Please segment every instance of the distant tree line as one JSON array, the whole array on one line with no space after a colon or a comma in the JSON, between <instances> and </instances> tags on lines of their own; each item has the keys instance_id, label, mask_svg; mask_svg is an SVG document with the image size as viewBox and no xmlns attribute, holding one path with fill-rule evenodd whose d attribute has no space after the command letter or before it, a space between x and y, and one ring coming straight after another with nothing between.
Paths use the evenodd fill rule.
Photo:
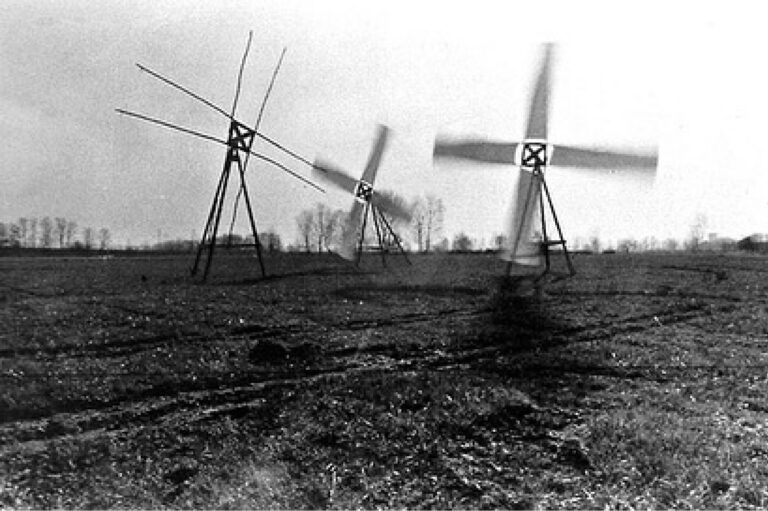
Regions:
<instances>
[{"instance_id":1,"label":"distant tree line","mask_svg":"<svg viewBox=\"0 0 768 511\"><path fill-rule=\"evenodd\" d=\"M430 195L414 198L410 202L392 193L381 192L401 208L411 213L411 221L407 222L385 215L405 248L425 252L448 248L448 241L441 237L443 227L445 208L441 199ZM334 249L342 241L348 220L348 211L339 209L331 210L326 204L316 203L313 207L303 210L296 218L298 237L295 244L288 246L288 250L320 253ZM394 245L395 241L386 229L382 234L384 244Z\"/></svg>"},{"instance_id":2,"label":"distant tree line","mask_svg":"<svg viewBox=\"0 0 768 511\"><path fill-rule=\"evenodd\" d=\"M129 251L137 249L170 252L189 252L197 249L199 245L199 240L181 239L174 240L165 240L152 244L148 244L138 247L128 247ZM233 233L217 236L216 241L216 247L233 248L238 249L254 245L254 239L252 233L245 236ZM273 230L258 233L260 243L263 250L269 253L279 252L283 250L282 238Z\"/></svg>"},{"instance_id":3,"label":"distant tree line","mask_svg":"<svg viewBox=\"0 0 768 511\"><path fill-rule=\"evenodd\" d=\"M42 218L30 217L21 217L15 222L0 222L0 247L42 248L46 249L57 248L62 249L66 248L91 250L96 249L104 250L110 247L111 233L107 228L95 229L91 227L85 227L79 233L77 223L64 217L58 217L52 218L47 216Z\"/></svg>"},{"instance_id":4,"label":"distant tree line","mask_svg":"<svg viewBox=\"0 0 768 511\"><path fill-rule=\"evenodd\" d=\"M412 214L410 223L387 217L406 250L422 252L442 251L469 252L475 250L502 250L507 238L502 233L492 237L488 245L464 232L458 233L450 240L443 236L445 209L442 199L432 195L418 196L409 201L390 193L388 198ZM79 228L75 221L62 217L46 218L20 217L16 222L0 222L0 248L9 247L55 249L103 250L110 248L111 234L107 228L96 229L91 227ZM586 238L568 239L569 250L596 253L607 251L624 253L655 251L667 251L732 250L736 248L736 241L717 237L713 234L705 235L708 222L705 215L699 213L693 218L688 236L684 239L669 238L660 240L652 236L636 239L629 237L609 242L602 241L597 232ZM286 246L280 236L272 229L258 234L262 249L268 253L285 251L323 252L335 249L341 241L347 221L348 210L331 210L326 204L316 203L313 207L303 210L296 218L299 239ZM192 251L198 247L199 240L178 239L137 246L127 246L127 250ZM225 234L217 237L216 245L234 248L252 246L254 242L252 235ZM394 239L385 231L383 243L394 245ZM367 239L373 243L369 229Z\"/></svg>"},{"instance_id":5,"label":"distant tree line","mask_svg":"<svg viewBox=\"0 0 768 511\"><path fill-rule=\"evenodd\" d=\"M468 252L479 250L500 251L506 244L506 237L503 233L492 236L489 245L465 232L459 232L450 240L442 235L446 207L441 199L432 195L420 196L408 201L389 193L389 198L411 213L411 221L407 223L390 219L401 241L406 249L421 252L443 251ZM735 241L717 238L710 234L709 239L705 239L707 217L699 213L694 217L688 237L682 240L674 238L661 239L651 236L638 239L627 237L614 242L604 242L597 232L587 238L568 239L568 250L594 253L607 252L624 252L666 251L729 250L735 248ZM322 252L333 250L341 241L347 221L348 211L338 209L332 210L324 204L316 203L313 207L303 210L296 218L298 240L286 248L291 251ZM389 237L385 236L385 243L391 243ZM366 238L371 240L369 230Z\"/></svg>"}]
</instances>

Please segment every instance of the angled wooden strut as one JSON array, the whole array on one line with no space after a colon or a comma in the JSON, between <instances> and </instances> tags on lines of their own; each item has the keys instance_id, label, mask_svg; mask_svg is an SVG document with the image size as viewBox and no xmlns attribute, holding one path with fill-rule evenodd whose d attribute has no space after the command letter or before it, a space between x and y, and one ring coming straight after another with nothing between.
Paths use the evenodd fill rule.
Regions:
<instances>
[{"instance_id":1,"label":"angled wooden strut","mask_svg":"<svg viewBox=\"0 0 768 511\"><path fill-rule=\"evenodd\" d=\"M216 246L216 239L225 199L228 181L232 168L236 164L240 179L240 188L239 192L244 198L258 260L262 276L266 276L261 247L245 178L245 166L242 159L250 154L256 131L236 121L232 120L230 124L227 146L227 151L223 168L206 223L191 272L194 277L197 273L203 252L207 249L207 256L203 276L203 280L207 279Z\"/></svg>"},{"instance_id":2,"label":"angled wooden strut","mask_svg":"<svg viewBox=\"0 0 768 511\"><path fill-rule=\"evenodd\" d=\"M523 223L529 209L537 197L532 197L535 193L539 194L539 200L542 240L540 244L540 248L544 255L545 261L545 267L541 274L536 276L535 281L542 280L551 270L551 262L550 247L560 245L567 265L570 276L574 276L576 272L571 259L554 206L544 175L543 169L545 165L545 152L534 147L524 149L523 156L523 166L528 167L533 175L528 188L524 209L521 216ZM544 204L545 197L557 231L557 238L549 238L546 223L546 212ZM512 264L511 260L507 265L507 276L511 276ZM516 244L521 236L525 235L521 225L518 231L518 237ZM535 146L539 144L525 144Z\"/></svg>"},{"instance_id":3,"label":"angled wooden strut","mask_svg":"<svg viewBox=\"0 0 768 511\"><path fill-rule=\"evenodd\" d=\"M367 219L370 214L374 225L383 267L387 267L386 258L386 254L389 253L389 243L386 242L387 235L395 241L399 251L404 257L408 265L412 264L406 253L398 236L382 211L370 202L370 195L368 195L363 213L363 219L360 231L355 265L358 267L362 256Z\"/></svg>"}]
</instances>

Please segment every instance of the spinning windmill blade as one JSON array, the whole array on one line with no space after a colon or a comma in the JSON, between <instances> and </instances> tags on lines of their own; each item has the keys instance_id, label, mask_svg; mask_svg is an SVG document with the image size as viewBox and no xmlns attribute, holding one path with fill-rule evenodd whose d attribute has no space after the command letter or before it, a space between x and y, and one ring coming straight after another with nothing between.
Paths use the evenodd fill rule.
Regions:
<instances>
[{"instance_id":1,"label":"spinning windmill blade","mask_svg":"<svg viewBox=\"0 0 768 511\"><path fill-rule=\"evenodd\" d=\"M365 222L369 209L373 208L374 222L382 221L394 236L394 233L383 215L377 218L377 214L385 213L393 218L410 221L410 213L388 197L374 190L374 185L384 150L388 141L389 130L386 126L380 125L376 142L360 179L355 179L343 171L322 160L316 160L313 169L313 173L330 183L354 196L353 202L343 226L341 247L338 253L343 257L351 260L355 258L356 246L358 235L361 242L364 234Z\"/></svg>"},{"instance_id":2,"label":"spinning windmill blade","mask_svg":"<svg viewBox=\"0 0 768 511\"><path fill-rule=\"evenodd\" d=\"M486 163L514 165L520 167L517 177L517 194L510 205L507 226L507 245L501 255L506 261L526 267L539 267L546 263L545 274L549 267L549 245L562 244L570 270L574 273L544 177L544 170L550 165L597 171L641 172L646 175L655 175L658 159L657 150L637 151L624 151L612 149L597 149L563 145L554 146L548 143L548 127L551 66L554 52L554 44L545 44L530 100L524 142L494 142L483 140L467 140L461 141L440 139L435 142L434 158L451 158ZM552 242L547 238L543 194L549 202L549 208L561 239ZM535 231L541 227L541 238Z\"/></svg>"}]
</instances>

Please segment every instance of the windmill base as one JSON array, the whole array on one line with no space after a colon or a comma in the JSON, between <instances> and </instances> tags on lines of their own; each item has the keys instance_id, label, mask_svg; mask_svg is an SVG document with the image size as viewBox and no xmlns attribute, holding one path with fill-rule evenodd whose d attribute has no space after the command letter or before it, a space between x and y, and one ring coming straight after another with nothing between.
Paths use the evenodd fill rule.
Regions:
<instances>
[{"instance_id":1,"label":"windmill base","mask_svg":"<svg viewBox=\"0 0 768 511\"><path fill-rule=\"evenodd\" d=\"M240 189L244 198L259 265L262 276L266 277L262 256L262 252L245 178L245 168L240 153L249 153L256 133L255 131L233 120L230 125L228 148L223 168L204 230L191 271L192 276L196 275L203 253L207 248L207 256L203 273L203 282L207 279L215 251L217 234L223 209L227 186L232 169L236 166L240 180Z\"/></svg>"},{"instance_id":2,"label":"windmill base","mask_svg":"<svg viewBox=\"0 0 768 511\"><path fill-rule=\"evenodd\" d=\"M371 215L375 229L380 254L383 267L387 266L386 259L386 255L389 251L388 244L384 242L387 234L394 240L399 252L405 257L406 262L410 265L412 264L407 255L403 247L399 238L381 210L367 201L363 216L363 221L360 234L355 262L355 266L359 266L363 251L366 224L369 214Z\"/></svg>"},{"instance_id":3,"label":"windmill base","mask_svg":"<svg viewBox=\"0 0 768 511\"><path fill-rule=\"evenodd\" d=\"M540 182L543 195L539 202L541 223L542 240L539 245L539 250L544 256L544 268L536 267L527 267L515 264L511 261L507 263L506 273L507 279L524 278L533 279L534 282L541 282L546 275L551 274L551 252L550 247L561 245L562 249L561 253L565 259L568 269L568 274L556 276L557 280L576 274L562 231L542 169L541 165L535 165L532 170L533 178L530 183L533 188L536 178ZM557 231L558 238L549 238L547 231L544 198L546 200ZM526 270L519 273L512 272L514 268Z\"/></svg>"}]
</instances>

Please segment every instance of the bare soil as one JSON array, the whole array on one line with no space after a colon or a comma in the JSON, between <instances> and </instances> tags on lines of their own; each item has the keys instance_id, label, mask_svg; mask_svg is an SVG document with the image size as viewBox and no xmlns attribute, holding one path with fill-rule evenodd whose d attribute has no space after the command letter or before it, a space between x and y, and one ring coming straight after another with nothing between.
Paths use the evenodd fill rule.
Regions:
<instances>
[{"instance_id":1,"label":"bare soil","mask_svg":"<svg viewBox=\"0 0 768 511\"><path fill-rule=\"evenodd\" d=\"M579 255L576 277L549 283L542 296L518 297L500 278L504 264L491 254L432 255L389 258L387 270L375 254L366 255L359 270L330 255L280 254L265 260L270 276L262 279L250 254L220 254L207 284L189 278L190 256L0 257L0 505L4 507L115 508L395 508L767 507L768 503L768 327L767 258L735 254Z\"/></svg>"}]
</instances>

